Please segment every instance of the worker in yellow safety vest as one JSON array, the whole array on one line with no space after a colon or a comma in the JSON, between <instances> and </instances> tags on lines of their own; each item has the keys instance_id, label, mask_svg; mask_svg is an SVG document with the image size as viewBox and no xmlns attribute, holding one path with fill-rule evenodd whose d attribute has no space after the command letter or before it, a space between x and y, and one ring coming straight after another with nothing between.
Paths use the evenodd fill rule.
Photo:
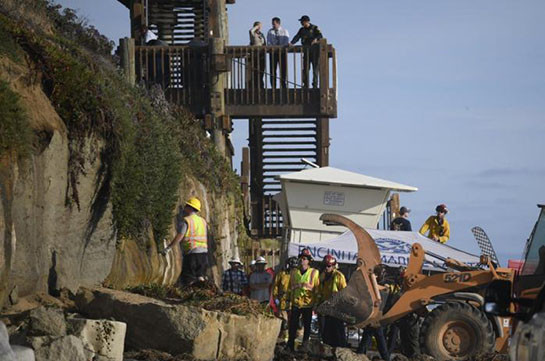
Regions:
<instances>
[{"instance_id":1,"label":"worker in yellow safety vest","mask_svg":"<svg viewBox=\"0 0 545 361\"><path fill-rule=\"evenodd\" d=\"M205 281L208 265L208 233L206 220L196 213L201 211L201 203L198 198L193 197L186 202L182 212L183 218L177 223L177 233L175 237L172 241L161 253L165 255L174 247L181 243L182 252L183 258L181 280L183 284L191 284Z\"/></svg>"},{"instance_id":2,"label":"worker in yellow safety vest","mask_svg":"<svg viewBox=\"0 0 545 361\"><path fill-rule=\"evenodd\" d=\"M282 342L286 342L287 332L288 313L291 307L290 298L290 293L289 284L292 270L297 269L298 262L296 257L289 257L285 263L284 269L277 273L275 277L273 291L273 298L277 308L276 316L282 320L281 330L279 338Z\"/></svg>"},{"instance_id":3,"label":"worker in yellow safety vest","mask_svg":"<svg viewBox=\"0 0 545 361\"><path fill-rule=\"evenodd\" d=\"M290 290L291 312L289 323L289 335L287 347L290 351L294 351L294 345L300 318L303 318L304 333L302 346L302 350L308 350L308 343L310 336L310 330L312 319L313 306L315 305L317 287L319 286L319 271L310 267L312 256L308 248L304 248L299 255L299 267L295 269L291 272L289 286Z\"/></svg>"},{"instance_id":4,"label":"worker in yellow safety vest","mask_svg":"<svg viewBox=\"0 0 545 361\"><path fill-rule=\"evenodd\" d=\"M318 287L318 303L326 301L336 293L346 287L346 279L343 273L337 269L337 263L336 258L330 255L326 255L323 260L325 268L323 273L320 274L320 283ZM331 316L322 316L324 317L321 329L322 342L333 347L346 347L347 342L345 329L343 321Z\"/></svg>"},{"instance_id":5,"label":"worker in yellow safety vest","mask_svg":"<svg viewBox=\"0 0 545 361\"><path fill-rule=\"evenodd\" d=\"M422 235L426 235L426 232L430 231L427 236L429 238L444 244L449 240L450 236L450 227L449 223L445 217L448 212L447 206L445 204L441 204L436 207L436 216L430 216L425 222L422 226L419 231Z\"/></svg>"}]
</instances>

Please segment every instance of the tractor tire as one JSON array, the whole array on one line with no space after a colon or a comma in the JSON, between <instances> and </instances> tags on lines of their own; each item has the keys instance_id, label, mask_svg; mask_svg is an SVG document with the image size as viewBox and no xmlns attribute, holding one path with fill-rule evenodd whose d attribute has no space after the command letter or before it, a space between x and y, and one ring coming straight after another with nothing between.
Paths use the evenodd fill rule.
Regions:
<instances>
[{"instance_id":1,"label":"tractor tire","mask_svg":"<svg viewBox=\"0 0 545 361\"><path fill-rule=\"evenodd\" d=\"M540 312L535 314L531 320L525 323L519 324L512 339L510 350L510 357L512 361L540 361L545 360L545 349L543 346L545 343L545 312Z\"/></svg>"},{"instance_id":2,"label":"tractor tire","mask_svg":"<svg viewBox=\"0 0 545 361\"><path fill-rule=\"evenodd\" d=\"M495 344L495 335L492 324L485 314L475 307L469 304L461 302L450 302L441 305L432 310L425 319L420 330L420 342L421 352L434 357L437 361L454 360L466 360L473 359L493 351Z\"/></svg>"}]
</instances>

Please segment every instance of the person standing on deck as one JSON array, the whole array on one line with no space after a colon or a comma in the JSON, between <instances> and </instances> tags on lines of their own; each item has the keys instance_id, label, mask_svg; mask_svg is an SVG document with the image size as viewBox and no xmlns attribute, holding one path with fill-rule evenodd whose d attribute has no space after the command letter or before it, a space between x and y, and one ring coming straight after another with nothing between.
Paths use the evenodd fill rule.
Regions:
<instances>
[{"instance_id":1,"label":"person standing on deck","mask_svg":"<svg viewBox=\"0 0 545 361\"><path fill-rule=\"evenodd\" d=\"M252 53L247 60L248 64L252 67L252 86L255 88L264 88L264 79L266 62L265 57L265 51L260 51L258 48L257 52L252 51ZM263 47L267 45L265 37L261 31L262 27L262 23L256 20L253 25L249 32L250 38L250 46L259 47Z\"/></svg>"},{"instance_id":2,"label":"person standing on deck","mask_svg":"<svg viewBox=\"0 0 545 361\"><path fill-rule=\"evenodd\" d=\"M318 83L319 51L318 41L324 37L318 27L318 26L311 24L309 16L303 15L299 20L302 26L294 37L290 42L289 45L295 45L300 39L302 43L304 52L303 57L303 72L302 76L303 80L303 86L308 89L309 83L309 69L312 65L313 73L313 77L312 84L313 88L317 88Z\"/></svg>"},{"instance_id":3,"label":"person standing on deck","mask_svg":"<svg viewBox=\"0 0 545 361\"><path fill-rule=\"evenodd\" d=\"M272 89L276 88L276 83L277 68L280 68L280 84L282 88L287 88L287 52L283 49L275 49L270 54L270 80ZM281 26L281 19L275 16L272 20L272 27L267 34L267 42L269 46L275 46L284 47L289 45L289 32Z\"/></svg>"}]
</instances>

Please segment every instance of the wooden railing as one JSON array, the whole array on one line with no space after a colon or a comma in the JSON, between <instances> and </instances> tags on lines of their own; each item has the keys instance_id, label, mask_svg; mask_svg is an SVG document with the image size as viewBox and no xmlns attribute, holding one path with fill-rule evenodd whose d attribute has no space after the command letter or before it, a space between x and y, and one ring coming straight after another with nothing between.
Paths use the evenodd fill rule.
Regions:
<instances>
[{"instance_id":1,"label":"wooden railing","mask_svg":"<svg viewBox=\"0 0 545 361\"><path fill-rule=\"evenodd\" d=\"M311 47L292 46L282 47L226 46L225 53L228 62L224 97L227 115L234 117L299 117L336 116L336 68L335 49L324 40ZM200 116L209 112L210 102L209 83L214 80L209 77L210 65L208 47L176 46L136 46L135 51L136 73L136 81L149 85L158 84L164 89L168 100L184 105Z\"/></svg>"}]
</instances>

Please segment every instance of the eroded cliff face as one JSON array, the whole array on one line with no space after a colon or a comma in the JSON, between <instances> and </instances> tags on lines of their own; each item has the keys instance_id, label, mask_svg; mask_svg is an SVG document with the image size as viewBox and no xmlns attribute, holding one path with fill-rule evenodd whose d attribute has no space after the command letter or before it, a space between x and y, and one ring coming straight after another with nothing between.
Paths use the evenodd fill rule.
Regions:
<instances>
[{"instance_id":1,"label":"eroded cliff face","mask_svg":"<svg viewBox=\"0 0 545 361\"><path fill-rule=\"evenodd\" d=\"M0 63L0 75L20 97L21 104L37 137L37 142L31 155L22 160L15 154L3 157L1 169L2 200L0 232L3 236L4 265L12 265L4 270L9 282L7 289L8 294L16 286L19 294L24 295L35 292L53 292L63 287L75 290L79 285L100 283L108 274L115 252L115 234L112 221L111 207L107 208L102 217L96 224L91 224L91 210L97 187L96 183L100 162L99 155L103 145L97 138L88 138L82 153L85 172L79 179L78 190L80 207L68 205L66 201L69 147L66 128L41 88L39 78L28 68L4 58Z\"/></svg>"},{"instance_id":2,"label":"eroded cliff face","mask_svg":"<svg viewBox=\"0 0 545 361\"><path fill-rule=\"evenodd\" d=\"M77 153L73 148L67 123L62 119L43 88L42 75L27 58L19 62L0 54L0 80L7 82L12 91L18 94L35 139L30 155L23 157L14 152L0 153L0 306L4 304L10 294L23 296L38 292L47 292L54 294L64 287L74 290L81 286L91 286L103 283L118 288L154 283L168 285L176 282L181 270L181 259L178 249L164 257L157 252L174 237L178 210L189 196L199 196L203 205L202 215L207 219L215 240L211 247L211 275L217 282L230 256L237 255L242 228L241 209L235 205L240 195L236 187L210 189L211 180L202 181L191 169L183 169L178 190L178 205L172 209L172 221L165 239L156 240L151 229L140 237L118 235L111 197L101 194L105 183L104 169L111 165L104 162L110 158L103 155L111 149L102 135L90 132L78 144ZM75 163L78 167L77 183L69 176ZM73 194L77 194L77 202L73 202ZM78 157L77 162L71 161L74 156Z\"/></svg>"},{"instance_id":3,"label":"eroded cliff face","mask_svg":"<svg viewBox=\"0 0 545 361\"><path fill-rule=\"evenodd\" d=\"M153 238L152 232L148 232L148 236L138 240L127 238L118 238L118 248L113 263L111 271L105 282L107 286L119 289L145 284L173 285L177 280L181 272L182 259L180 249L176 248L165 256L161 255L158 251L169 243L175 235L175 224L180 217L185 202L189 197L196 196L202 201L202 209L200 215L206 219L213 236L213 242L210 246L209 253L211 265L210 274L214 281L219 285L222 270L228 267L227 261L233 256L239 256L238 242L239 238L237 214L237 209L233 201L233 195L225 194L221 195L210 193L203 184L193 178L189 178L180 188L179 201L177 207L178 211L173 221L168 237L158 242ZM154 246L159 242L159 247Z\"/></svg>"}]
</instances>

